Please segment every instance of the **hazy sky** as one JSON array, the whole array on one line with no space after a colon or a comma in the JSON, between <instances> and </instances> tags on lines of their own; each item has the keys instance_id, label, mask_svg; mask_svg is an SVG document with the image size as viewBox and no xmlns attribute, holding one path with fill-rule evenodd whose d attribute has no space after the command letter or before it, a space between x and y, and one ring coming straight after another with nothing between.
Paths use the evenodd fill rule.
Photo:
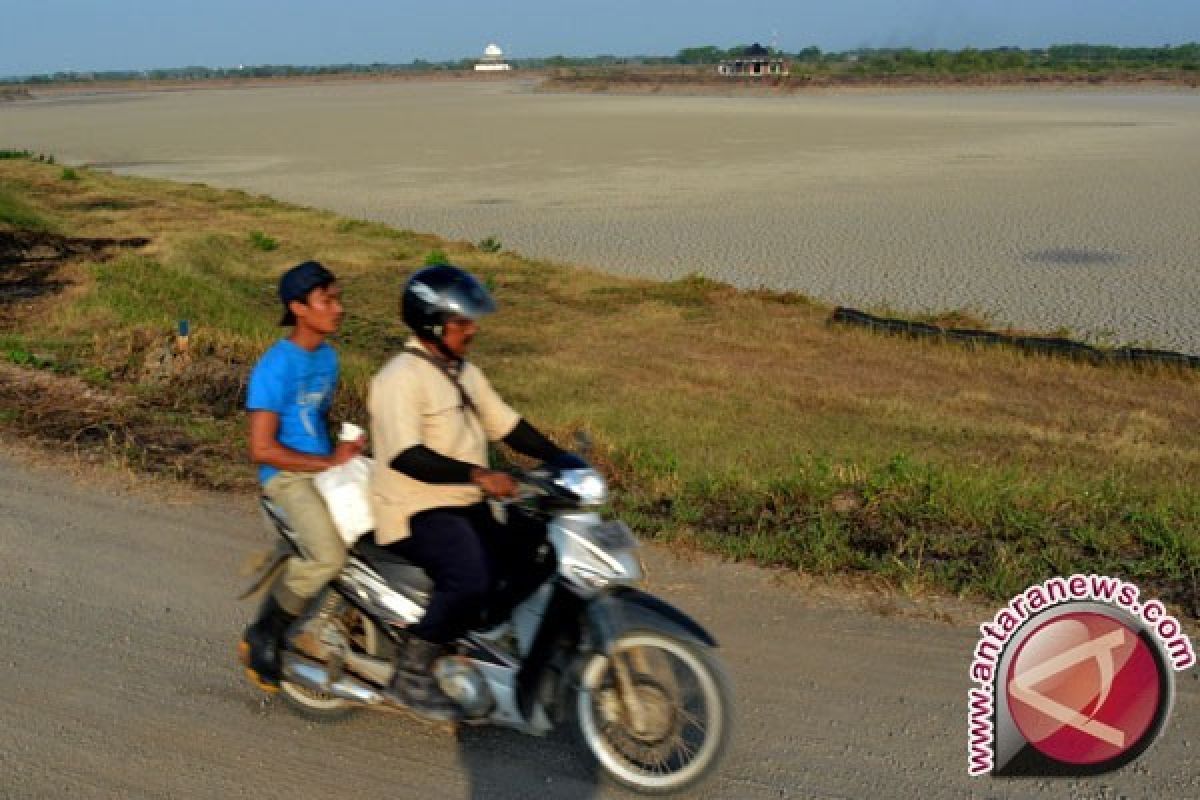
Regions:
<instances>
[{"instance_id":1,"label":"hazy sky","mask_svg":"<svg viewBox=\"0 0 1200 800\"><path fill-rule=\"evenodd\" d=\"M1054 43L1081 42L1132 45L1177 44L1200 39L1200 0L822 0L605 0L589 3L555 0L412 2L401 0L0 0L0 75L7 76L69 70L96 70L195 65L363 63L453 59L477 55L488 41L496 41L513 56L673 54L683 47L707 44L727 46L758 40L792 51L814 44L826 50L889 46L938 47L1042 46Z\"/></svg>"}]
</instances>

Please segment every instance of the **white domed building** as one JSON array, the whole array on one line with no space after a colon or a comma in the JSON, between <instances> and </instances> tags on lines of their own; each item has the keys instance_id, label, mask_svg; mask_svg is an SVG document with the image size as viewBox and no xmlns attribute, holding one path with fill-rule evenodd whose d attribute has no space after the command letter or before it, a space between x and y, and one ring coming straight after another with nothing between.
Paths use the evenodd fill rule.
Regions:
<instances>
[{"instance_id":1,"label":"white domed building","mask_svg":"<svg viewBox=\"0 0 1200 800\"><path fill-rule=\"evenodd\" d=\"M494 43L489 43L485 49L483 56L474 68L475 71L486 72L499 72L508 71L512 69L511 65L506 62L503 50L499 46Z\"/></svg>"}]
</instances>

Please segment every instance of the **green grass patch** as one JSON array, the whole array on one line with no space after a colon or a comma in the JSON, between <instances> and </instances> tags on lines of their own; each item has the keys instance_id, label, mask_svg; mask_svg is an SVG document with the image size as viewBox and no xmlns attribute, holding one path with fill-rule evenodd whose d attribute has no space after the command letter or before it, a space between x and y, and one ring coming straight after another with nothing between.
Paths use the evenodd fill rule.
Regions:
<instances>
[{"instance_id":1,"label":"green grass patch","mask_svg":"<svg viewBox=\"0 0 1200 800\"><path fill-rule=\"evenodd\" d=\"M334 230L340 234L349 234L373 238L394 239L406 239L414 235L410 232L399 230L377 222L363 220L342 218L335 223Z\"/></svg>"},{"instance_id":2,"label":"green grass patch","mask_svg":"<svg viewBox=\"0 0 1200 800\"><path fill-rule=\"evenodd\" d=\"M589 289L590 299L596 310L609 310L649 302L654 302L685 309L697 309L708 307L720 292L730 290L728 286L696 274L690 274L679 279L663 282L645 282L633 284L610 284Z\"/></svg>"},{"instance_id":3,"label":"green grass patch","mask_svg":"<svg viewBox=\"0 0 1200 800\"><path fill-rule=\"evenodd\" d=\"M260 231L250 231L249 238L250 243L257 249L266 252L275 251L279 246L278 241L270 236Z\"/></svg>"},{"instance_id":4,"label":"green grass patch","mask_svg":"<svg viewBox=\"0 0 1200 800\"><path fill-rule=\"evenodd\" d=\"M42 353L36 353L19 337L6 336L0 338L0 356L7 362L18 366L42 369L53 365L55 360Z\"/></svg>"},{"instance_id":5,"label":"green grass patch","mask_svg":"<svg viewBox=\"0 0 1200 800\"><path fill-rule=\"evenodd\" d=\"M810 571L878 574L910 592L939 591L1001 599L1050 576L1085 572L1118 575L1167 600L1189 607L1195 602L1195 581L1200 575L1200 541L1194 533L1200 520L1200 506L1194 493L1183 491L1163 495L1126 486L1118 477L1089 481L1051 480L1005 472L964 473L899 454L881 463L840 465L822 457L805 460L789 475L760 486L742 477L692 479L670 495L645 494L630 486L622 501L647 529L668 540L682 537L733 558ZM672 470L672 464L632 464L635 473Z\"/></svg>"},{"instance_id":6,"label":"green grass patch","mask_svg":"<svg viewBox=\"0 0 1200 800\"><path fill-rule=\"evenodd\" d=\"M23 196L21 192L12 184L0 180L0 224L12 229L34 231L53 231L57 229L57 225L48 217L34 208Z\"/></svg>"},{"instance_id":7,"label":"green grass patch","mask_svg":"<svg viewBox=\"0 0 1200 800\"><path fill-rule=\"evenodd\" d=\"M201 246L177 260L165 262L139 255L127 254L92 268L97 290L83 302L84 307L101 318L108 316L125 327L156 327L172 331L180 320L189 320L193 330L214 330L255 341L266 338L276 331L271 315L276 311L277 301L272 302L273 281L214 271L211 251Z\"/></svg>"}]
</instances>

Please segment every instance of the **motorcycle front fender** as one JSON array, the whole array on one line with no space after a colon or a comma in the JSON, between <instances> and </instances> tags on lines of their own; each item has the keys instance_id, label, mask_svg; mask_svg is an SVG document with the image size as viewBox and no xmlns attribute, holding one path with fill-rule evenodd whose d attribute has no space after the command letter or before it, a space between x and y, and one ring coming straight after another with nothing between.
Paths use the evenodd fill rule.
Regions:
<instances>
[{"instance_id":1,"label":"motorcycle front fender","mask_svg":"<svg viewBox=\"0 0 1200 800\"><path fill-rule=\"evenodd\" d=\"M717 647L717 643L710 633L685 613L651 594L629 587L620 587L594 598L587 606L586 618L595 651L611 656L611 645L627 631L653 631L665 633L712 648Z\"/></svg>"}]
</instances>

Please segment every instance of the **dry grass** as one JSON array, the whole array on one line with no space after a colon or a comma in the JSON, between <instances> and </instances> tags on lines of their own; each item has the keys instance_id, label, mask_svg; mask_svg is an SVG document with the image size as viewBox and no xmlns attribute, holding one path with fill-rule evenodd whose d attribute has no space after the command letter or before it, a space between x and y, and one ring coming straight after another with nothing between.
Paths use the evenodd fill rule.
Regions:
<instances>
[{"instance_id":1,"label":"dry grass","mask_svg":"<svg viewBox=\"0 0 1200 800\"><path fill-rule=\"evenodd\" d=\"M639 301L656 290L628 294L624 307L590 308L597 287L613 279L563 273L546 281L556 301L509 309L508 326L535 334L538 351L535 366L523 358L500 358L491 371L513 375L506 382L555 416L579 416L579 402L621 420L623 409L647 410L648 399L663 413L630 415L624 425L647 436L659 431L704 472L733 469L769 474L788 470L798 453L822 453L859 460L911 451L940 462L983 467L1019 466L1022 470L1102 472L1118 471L1139 484L1189 486L1200 476L1200 409L1196 375L1100 368L1006 351L975 352L952 345L906 341L825 326L828 309L772 303L717 287L708 288L699 304ZM722 436L734 432L752 435L751 441Z\"/></svg>"},{"instance_id":2,"label":"dry grass","mask_svg":"<svg viewBox=\"0 0 1200 800\"><path fill-rule=\"evenodd\" d=\"M239 405L246 369L278 332L274 279L299 259L318 258L340 275L350 316L340 338L346 373L339 413L361 419L366 381L404 338L395 315L400 282L436 247L489 281L504 310L486 324L475 355L504 394L528 416L561 436L586 427L598 442L598 457L621 489L621 509L653 535L737 557L817 571L870 571L906 591L945 590L1000 595L1061 570L1105 570L1136 579L1183 605L1198 602L1200 486L1200 377L1172 370L1101 367L1001 350L973 351L952 345L893 339L825 325L830 310L793 295L741 292L695 277L669 283L636 281L540 262L233 192L80 170L79 181L61 181L56 168L24 161L0 162L0 184L23 205L77 236L152 238L143 251L73 272L76 284L6 337L9 352L48 351L55 368L135 399L147 419L208 445L221 469L171 456L202 483L230 486L242 434ZM151 355L182 317L192 322L194 362L156 376ZM279 244L269 252L255 246L249 232L258 230Z\"/></svg>"}]
</instances>

